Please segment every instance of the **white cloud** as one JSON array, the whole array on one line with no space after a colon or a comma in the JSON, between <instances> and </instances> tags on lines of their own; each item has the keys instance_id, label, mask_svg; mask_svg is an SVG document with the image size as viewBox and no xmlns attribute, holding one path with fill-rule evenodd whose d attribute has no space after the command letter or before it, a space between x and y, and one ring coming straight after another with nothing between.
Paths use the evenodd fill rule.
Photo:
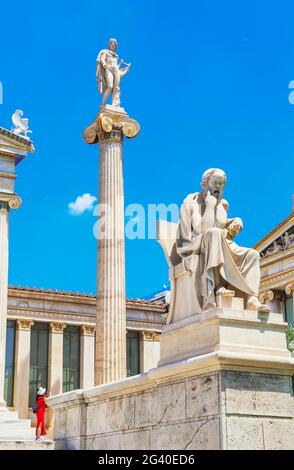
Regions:
<instances>
[{"instance_id":1,"label":"white cloud","mask_svg":"<svg viewBox=\"0 0 294 470\"><path fill-rule=\"evenodd\" d=\"M80 196L78 196L75 201L76 202L70 202L68 205L69 210L71 215L80 215L84 213L86 211L92 211L94 203L97 199L97 198L93 196L88 193L87 193Z\"/></svg>"}]
</instances>

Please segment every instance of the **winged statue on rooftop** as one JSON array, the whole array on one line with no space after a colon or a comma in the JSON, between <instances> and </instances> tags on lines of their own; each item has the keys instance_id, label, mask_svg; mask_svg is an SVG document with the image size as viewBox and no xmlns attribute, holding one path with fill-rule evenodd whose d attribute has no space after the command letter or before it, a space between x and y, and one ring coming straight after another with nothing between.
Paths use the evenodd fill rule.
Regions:
<instances>
[{"instance_id":1,"label":"winged statue on rooftop","mask_svg":"<svg viewBox=\"0 0 294 470\"><path fill-rule=\"evenodd\" d=\"M11 131L18 135L23 134L27 139L27 134L32 132L29 128L29 119L27 118L23 118L24 112L21 110L17 109L12 116L12 121L13 125Z\"/></svg>"}]
</instances>

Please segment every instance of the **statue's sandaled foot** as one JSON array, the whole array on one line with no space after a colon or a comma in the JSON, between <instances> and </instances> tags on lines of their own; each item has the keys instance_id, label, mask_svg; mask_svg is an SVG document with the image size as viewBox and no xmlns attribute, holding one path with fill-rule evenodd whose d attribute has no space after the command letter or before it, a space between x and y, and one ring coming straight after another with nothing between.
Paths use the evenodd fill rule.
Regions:
<instances>
[{"instance_id":1,"label":"statue's sandaled foot","mask_svg":"<svg viewBox=\"0 0 294 470\"><path fill-rule=\"evenodd\" d=\"M247 310L249 310L256 311L264 313L269 313L270 311L270 307L266 304L261 303L256 296L251 296L247 301Z\"/></svg>"},{"instance_id":2,"label":"statue's sandaled foot","mask_svg":"<svg viewBox=\"0 0 294 470\"><path fill-rule=\"evenodd\" d=\"M234 297L235 295L235 291L227 289L226 288L222 286L217 286L215 290L215 296L222 295L230 297Z\"/></svg>"}]
</instances>

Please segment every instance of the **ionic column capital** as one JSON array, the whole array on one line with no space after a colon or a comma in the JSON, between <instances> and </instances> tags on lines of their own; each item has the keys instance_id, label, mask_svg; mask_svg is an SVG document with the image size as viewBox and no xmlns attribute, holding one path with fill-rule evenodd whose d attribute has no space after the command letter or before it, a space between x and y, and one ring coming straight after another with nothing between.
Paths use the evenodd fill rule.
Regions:
<instances>
[{"instance_id":1,"label":"ionic column capital","mask_svg":"<svg viewBox=\"0 0 294 470\"><path fill-rule=\"evenodd\" d=\"M20 197L16 194L12 193L13 194L0 192L0 210L4 210L7 211L10 209L18 209L21 205L22 202Z\"/></svg>"},{"instance_id":2,"label":"ionic column capital","mask_svg":"<svg viewBox=\"0 0 294 470\"><path fill-rule=\"evenodd\" d=\"M285 291L286 295L292 295L290 294L294 292L294 281L290 283L285 287Z\"/></svg>"},{"instance_id":3,"label":"ionic column capital","mask_svg":"<svg viewBox=\"0 0 294 470\"><path fill-rule=\"evenodd\" d=\"M143 341L150 341L154 342L155 341L159 341L160 339L160 334L156 332L152 331L140 331L141 339Z\"/></svg>"},{"instance_id":4,"label":"ionic column capital","mask_svg":"<svg viewBox=\"0 0 294 470\"><path fill-rule=\"evenodd\" d=\"M265 303L267 301L272 301L274 298L274 291L272 290L266 290L268 291L261 292L259 295L259 300L261 303Z\"/></svg>"},{"instance_id":5,"label":"ionic column capital","mask_svg":"<svg viewBox=\"0 0 294 470\"><path fill-rule=\"evenodd\" d=\"M67 325L65 323L55 322L50 322L49 327L50 325L50 333L59 334L63 334L64 327L65 329Z\"/></svg>"},{"instance_id":6,"label":"ionic column capital","mask_svg":"<svg viewBox=\"0 0 294 470\"><path fill-rule=\"evenodd\" d=\"M34 323L34 321L30 319L17 319L16 322L16 326L17 330L26 331L30 331L31 327Z\"/></svg>"},{"instance_id":7,"label":"ionic column capital","mask_svg":"<svg viewBox=\"0 0 294 470\"><path fill-rule=\"evenodd\" d=\"M84 325L86 324L82 325L81 326L81 332L82 336L94 336L95 332L95 326L89 325Z\"/></svg>"},{"instance_id":8,"label":"ionic column capital","mask_svg":"<svg viewBox=\"0 0 294 470\"><path fill-rule=\"evenodd\" d=\"M124 112L118 112L109 108L104 108L99 114L93 123L88 126L84 132L83 137L87 144L119 142L117 143L122 143L124 136L131 139L137 136L140 131L140 125L136 120L131 118Z\"/></svg>"}]
</instances>

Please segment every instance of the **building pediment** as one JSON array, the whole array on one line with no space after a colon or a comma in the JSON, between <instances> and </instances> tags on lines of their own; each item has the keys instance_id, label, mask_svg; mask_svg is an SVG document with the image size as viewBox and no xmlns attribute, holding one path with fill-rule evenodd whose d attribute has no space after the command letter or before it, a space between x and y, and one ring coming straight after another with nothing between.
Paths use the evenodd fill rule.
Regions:
<instances>
[{"instance_id":1,"label":"building pediment","mask_svg":"<svg viewBox=\"0 0 294 470\"><path fill-rule=\"evenodd\" d=\"M291 214L279 224L256 244L254 248L260 252L262 259L272 257L278 257L282 254L286 252L288 253L294 251L294 213Z\"/></svg>"}]
</instances>

